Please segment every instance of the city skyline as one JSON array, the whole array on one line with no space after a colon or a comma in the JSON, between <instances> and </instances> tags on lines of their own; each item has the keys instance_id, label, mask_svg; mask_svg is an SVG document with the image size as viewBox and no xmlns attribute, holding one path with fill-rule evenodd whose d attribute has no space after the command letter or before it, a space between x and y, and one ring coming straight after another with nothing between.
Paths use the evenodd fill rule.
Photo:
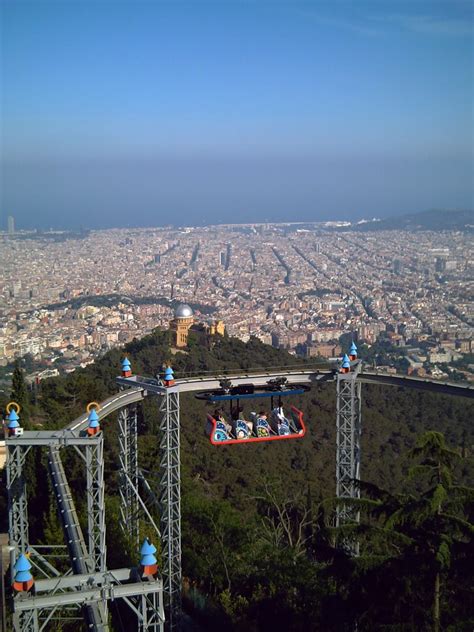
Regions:
<instances>
[{"instance_id":1,"label":"city skyline","mask_svg":"<svg viewBox=\"0 0 474 632\"><path fill-rule=\"evenodd\" d=\"M403 373L429 370L431 375L474 381L474 371L470 360L474 314L472 300L474 260L470 233L457 231L387 231L367 233L292 229L270 224L251 227L212 226L193 229L117 229L91 232L78 237L54 241L40 235L0 236L4 252L4 277L0 283L0 365L5 367L28 354L38 368L71 370L91 363L105 351L152 332L156 327L168 329L176 303L188 303L195 309L196 322L224 321L228 334L247 342L251 336L295 354L336 359L341 351L340 338L345 334L374 347L385 359L385 368Z\"/></svg>"},{"instance_id":2,"label":"city skyline","mask_svg":"<svg viewBox=\"0 0 474 632\"><path fill-rule=\"evenodd\" d=\"M164 225L179 215L183 224L198 225L233 221L267 221L351 219L421 211L431 208L472 208L472 4L468 2L339 2L174 3L26 2L2 3L2 181L1 212L16 217L18 228L61 228Z\"/></svg>"}]
</instances>

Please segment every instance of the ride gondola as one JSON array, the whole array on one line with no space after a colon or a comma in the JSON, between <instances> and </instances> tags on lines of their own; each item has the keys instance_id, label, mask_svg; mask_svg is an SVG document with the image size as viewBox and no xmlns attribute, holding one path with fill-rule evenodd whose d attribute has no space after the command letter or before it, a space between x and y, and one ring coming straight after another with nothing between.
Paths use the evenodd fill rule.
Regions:
<instances>
[{"instance_id":1,"label":"ride gondola","mask_svg":"<svg viewBox=\"0 0 474 632\"><path fill-rule=\"evenodd\" d=\"M228 402L230 407L229 422L220 411L207 415L206 433L212 445L223 445L288 440L302 438L307 433L302 411L291 404L289 414L286 415L282 405L282 398L302 394L308 391L310 387L304 384L287 384L286 378L279 378L269 381L266 385L257 387L252 383L234 386L227 380L222 380L220 384L221 388L213 391L199 394L195 398L218 404ZM242 409L239 404L241 399L247 400L261 398L271 398L271 412L269 416L263 413L251 412L246 420L242 414Z\"/></svg>"}]
</instances>

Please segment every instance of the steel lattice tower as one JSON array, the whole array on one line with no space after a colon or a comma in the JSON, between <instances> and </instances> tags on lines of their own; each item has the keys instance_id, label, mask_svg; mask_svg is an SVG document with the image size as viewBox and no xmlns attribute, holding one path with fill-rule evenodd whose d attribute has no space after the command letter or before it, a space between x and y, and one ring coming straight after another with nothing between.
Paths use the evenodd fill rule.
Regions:
<instances>
[{"instance_id":1,"label":"steel lattice tower","mask_svg":"<svg viewBox=\"0 0 474 632\"><path fill-rule=\"evenodd\" d=\"M161 521L162 547L164 564L163 573L165 599L168 607L168 629L173 630L177 629L181 606L181 503L180 480L180 452L179 393L177 388L171 386L162 397L160 408L161 417L160 422L161 437L160 444L161 460L160 458L161 486L160 504L162 508Z\"/></svg>"},{"instance_id":2,"label":"steel lattice tower","mask_svg":"<svg viewBox=\"0 0 474 632\"><path fill-rule=\"evenodd\" d=\"M103 450L103 436L101 432L96 441L90 441L85 448L85 456L87 480L86 485L88 516L88 544L89 554L92 564L91 570L101 572L106 571L106 543L104 469Z\"/></svg>"},{"instance_id":3,"label":"steel lattice tower","mask_svg":"<svg viewBox=\"0 0 474 632\"><path fill-rule=\"evenodd\" d=\"M352 371L348 373L337 373L337 406L336 429L336 494L337 498L345 499L360 498L360 489L356 482L360 476L360 447L361 425L361 384L357 377L360 370L360 363L353 367ZM359 522L359 512L357 508L348 504L336 506L336 526ZM358 546L351 545L352 552L357 553Z\"/></svg>"},{"instance_id":4,"label":"steel lattice tower","mask_svg":"<svg viewBox=\"0 0 474 632\"><path fill-rule=\"evenodd\" d=\"M119 461L120 465L119 482L119 489L121 501L121 523L133 546L138 549L139 543L139 522L138 479L138 456L137 433L137 405L131 405L120 409L118 414L119 434Z\"/></svg>"},{"instance_id":5,"label":"steel lattice tower","mask_svg":"<svg viewBox=\"0 0 474 632\"><path fill-rule=\"evenodd\" d=\"M17 445L13 446L8 445L6 470L7 476L7 481L10 545L14 548L16 557L20 553L26 553L28 548L29 540L29 531L27 507L27 498L26 485L23 472L26 456L31 448Z\"/></svg>"},{"instance_id":6,"label":"steel lattice tower","mask_svg":"<svg viewBox=\"0 0 474 632\"><path fill-rule=\"evenodd\" d=\"M137 627L144 632L162 632L164 628L163 584L160 578L142 575L140 567L113 569L106 569L103 435L88 436L81 429L78 433L67 430L25 432L20 436L7 438L7 475L9 506L9 538L11 546L11 570L20 552L30 552L35 574L34 591L16 593L13 599L13 624L16 632L40 632L48 630L53 616L62 620L70 617L71 609L84 608L90 629L99 632L108 630L107 604L109 600L123 599L137 616ZM49 466L60 512L64 517L63 526L68 544L71 568L66 575L61 575L28 541L28 521L27 500L23 476L23 468L26 455L31 447L50 447ZM66 476L59 454L60 449L70 445L77 451L86 465L88 521L88 542L84 541ZM41 561L41 568L36 561Z\"/></svg>"}]
</instances>

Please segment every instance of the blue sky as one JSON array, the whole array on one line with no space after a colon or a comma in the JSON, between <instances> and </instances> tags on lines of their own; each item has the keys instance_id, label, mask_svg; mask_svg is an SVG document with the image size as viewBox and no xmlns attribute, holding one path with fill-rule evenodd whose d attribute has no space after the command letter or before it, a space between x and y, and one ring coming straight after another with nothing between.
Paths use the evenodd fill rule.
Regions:
<instances>
[{"instance_id":1,"label":"blue sky","mask_svg":"<svg viewBox=\"0 0 474 632\"><path fill-rule=\"evenodd\" d=\"M19 226L89 226L160 225L178 217L181 223L229 221L238 215L243 221L348 218L439 208L473 208L473 3L461 1L293 2L236 1L150 2L58 0L54 2L2 0L2 193L0 208L4 215L13 214Z\"/></svg>"}]
</instances>

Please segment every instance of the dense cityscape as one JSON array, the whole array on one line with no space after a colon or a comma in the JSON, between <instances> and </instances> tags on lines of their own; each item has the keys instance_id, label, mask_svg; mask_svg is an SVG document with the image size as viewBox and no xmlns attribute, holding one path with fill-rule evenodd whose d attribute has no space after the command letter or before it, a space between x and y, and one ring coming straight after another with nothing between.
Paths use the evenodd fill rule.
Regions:
<instances>
[{"instance_id":1,"label":"dense cityscape","mask_svg":"<svg viewBox=\"0 0 474 632\"><path fill-rule=\"evenodd\" d=\"M156 328L168 329L175 303L189 303L194 309L195 321L210 324L217 319L224 321L227 333L246 342L252 335L267 343L298 355L333 360L341 355L340 337L346 334L365 344L366 360L390 372L426 375L443 379L474 380L472 345L474 318L474 257L471 234L455 231L433 232L380 231L364 232L334 230L336 226L285 224L224 225L193 228L110 229L75 235L64 233L14 233L13 219L8 233L1 234L3 273L0 283L0 363L6 371L16 359L27 358L31 376L40 378L85 366L111 348L147 334Z\"/></svg>"}]
</instances>

